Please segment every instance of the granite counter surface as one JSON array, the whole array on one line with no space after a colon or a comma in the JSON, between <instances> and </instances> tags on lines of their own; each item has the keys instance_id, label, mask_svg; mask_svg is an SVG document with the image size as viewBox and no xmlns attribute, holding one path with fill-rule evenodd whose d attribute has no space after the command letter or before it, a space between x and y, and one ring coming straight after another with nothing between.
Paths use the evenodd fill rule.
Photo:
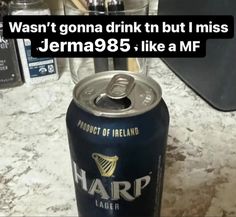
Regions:
<instances>
[{"instance_id":1,"label":"granite counter surface","mask_svg":"<svg viewBox=\"0 0 236 217\"><path fill-rule=\"evenodd\" d=\"M71 81L69 71L65 71L59 81L31 87L24 86L0 91L0 216L76 216L77 212L65 123L65 114L72 96L73 85ZM157 59L151 61L150 69L152 77L159 82L163 90L163 96L169 108L171 118L167 152L165 182L163 200L162 216L171 217L214 217L232 217L236 215L236 112L224 113L215 110L201 99L168 69L161 60Z\"/></svg>"}]
</instances>

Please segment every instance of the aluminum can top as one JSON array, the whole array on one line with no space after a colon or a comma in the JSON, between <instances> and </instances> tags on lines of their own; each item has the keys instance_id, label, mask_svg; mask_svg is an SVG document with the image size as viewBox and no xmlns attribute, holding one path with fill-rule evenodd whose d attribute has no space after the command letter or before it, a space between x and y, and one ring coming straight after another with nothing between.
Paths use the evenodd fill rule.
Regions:
<instances>
[{"instance_id":1,"label":"aluminum can top","mask_svg":"<svg viewBox=\"0 0 236 217\"><path fill-rule=\"evenodd\" d=\"M106 72L98 73L97 74L87 77L79 82L77 84L74 89L73 96L74 101L78 107L87 112L97 116L113 118L130 117L139 115L147 112L151 110L157 106L161 100L162 94L161 88L157 82L151 78L137 73L128 72L124 71L110 71Z\"/></svg>"}]
</instances>

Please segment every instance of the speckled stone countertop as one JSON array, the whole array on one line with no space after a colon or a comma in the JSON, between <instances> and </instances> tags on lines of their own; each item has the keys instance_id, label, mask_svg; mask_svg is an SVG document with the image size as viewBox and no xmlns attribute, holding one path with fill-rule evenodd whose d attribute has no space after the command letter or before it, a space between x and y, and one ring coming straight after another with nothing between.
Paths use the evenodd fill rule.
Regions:
<instances>
[{"instance_id":1,"label":"speckled stone countertop","mask_svg":"<svg viewBox=\"0 0 236 217\"><path fill-rule=\"evenodd\" d=\"M59 81L31 87L23 86L17 88L0 91L0 200L0 216L76 216L77 212L71 168L65 123L65 114L72 96L73 85L68 71L61 68L64 72ZM236 113L223 113L215 110L201 99L169 70L161 60L157 59L151 61L150 68L151 76L161 84L163 91L163 96L169 108L171 118L167 152L165 182L163 200L162 216L171 217L191 217L195 216L202 217L232 217L236 215Z\"/></svg>"}]
</instances>

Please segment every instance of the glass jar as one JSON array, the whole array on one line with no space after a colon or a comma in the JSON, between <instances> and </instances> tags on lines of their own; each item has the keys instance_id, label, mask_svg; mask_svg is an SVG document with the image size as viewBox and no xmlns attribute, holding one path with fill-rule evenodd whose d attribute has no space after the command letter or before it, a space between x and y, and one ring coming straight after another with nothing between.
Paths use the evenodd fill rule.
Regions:
<instances>
[{"instance_id":1,"label":"glass jar","mask_svg":"<svg viewBox=\"0 0 236 217\"><path fill-rule=\"evenodd\" d=\"M147 58L69 58L70 69L72 78L75 84L76 83L85 77L90 75L104 71L108 71L121 70L134 72L141 73L147 75L148 70L147 67ZM95 15L120 15L124 16L141 15L149 15L149 0L123 0L125 1L117 0L113 0L113 2L123 2L123 10L117 11L113 11L105 12L106 9L97 11ZM86 0L64 0L64 7L65 15L82 15L87 16L96 12L91 10L91 5L88 4ZM100 0L97 0L96 3L101 5L105 8L108 6L103 5L104 1Z\"/></svg>"}]
</instances>

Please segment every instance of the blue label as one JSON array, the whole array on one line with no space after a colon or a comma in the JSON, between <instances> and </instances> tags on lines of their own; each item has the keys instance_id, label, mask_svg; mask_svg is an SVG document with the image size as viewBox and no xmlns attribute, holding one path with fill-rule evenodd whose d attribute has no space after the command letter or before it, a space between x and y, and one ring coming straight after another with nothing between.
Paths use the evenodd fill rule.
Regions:
<instances>
[{"instance_id":1,"label":"blue label","mask_svg":"<svg viewBox=\"0 0 236 217\"><path fill-rule=\"evenodd\" d=\"M36 58L32 57L31 52L31 42L29 39L25 39L27 40L24 40L24 44L25 48L26 56L28 63L28 64L30 75L31 78L40 77L54 74L56 73L56 69L54 59L52 58Z\"/></svg>"}]
</instances>

